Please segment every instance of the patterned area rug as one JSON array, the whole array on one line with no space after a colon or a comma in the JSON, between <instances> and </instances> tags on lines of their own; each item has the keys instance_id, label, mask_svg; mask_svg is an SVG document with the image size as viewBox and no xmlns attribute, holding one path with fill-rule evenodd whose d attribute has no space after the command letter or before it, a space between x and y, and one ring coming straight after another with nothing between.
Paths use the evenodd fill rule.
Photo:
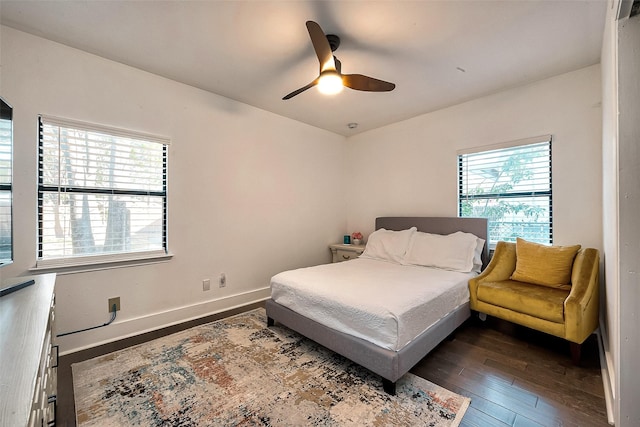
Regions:
<instances>
[{"instance_id":1,"label":"patterned area rug","mask_svg":"<svg viewBox=\"0 0 640 427\"><path fill-rule=\"evenodd\" d=\"M397 396L390 396L383 391L380 377L288 329L279 325L267 329L264 309L259 309L197 327L136 346L72 365L77 421L79 426L372 426L457 426L471 401L409 373L397 382Z\"/></svg>"}]
</instances>

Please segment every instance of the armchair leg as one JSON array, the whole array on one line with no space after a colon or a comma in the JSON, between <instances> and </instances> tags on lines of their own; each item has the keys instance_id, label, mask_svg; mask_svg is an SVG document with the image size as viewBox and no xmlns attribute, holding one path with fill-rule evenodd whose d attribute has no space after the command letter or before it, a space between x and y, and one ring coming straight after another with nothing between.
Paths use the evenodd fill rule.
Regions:
<instances>
[{"instance_id":1,"label":"armchair leg","mask_svg":"<svg viewBox=\"0 0 640 427\"><path fill-rule=\"evenodd\" d=\"M570 342L570 347L572 363L576 366L580 366L581 353L581 349L582 345L572 342Z\"/></svg>"}]
</instances>

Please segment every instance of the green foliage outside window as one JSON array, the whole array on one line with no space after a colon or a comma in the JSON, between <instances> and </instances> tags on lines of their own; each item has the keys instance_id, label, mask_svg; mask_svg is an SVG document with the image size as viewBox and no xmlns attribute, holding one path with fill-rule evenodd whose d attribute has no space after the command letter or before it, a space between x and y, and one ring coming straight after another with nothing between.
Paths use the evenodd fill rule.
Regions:
<instances>
[{"instance_id":1,"label":"green foliage outside window","mask_svg":"<svg viewBox=\"0 0 640 427\"><path fill-rule=\"evenodd\" d=\"M459 215L463 217L484 217L489 219L489 229L490 243L495 244L498 240L515 241L517 237L542 243L552 243L551 178L551 140L544 142L460 155L459 159Z\"/></svg>"}]
</instances>

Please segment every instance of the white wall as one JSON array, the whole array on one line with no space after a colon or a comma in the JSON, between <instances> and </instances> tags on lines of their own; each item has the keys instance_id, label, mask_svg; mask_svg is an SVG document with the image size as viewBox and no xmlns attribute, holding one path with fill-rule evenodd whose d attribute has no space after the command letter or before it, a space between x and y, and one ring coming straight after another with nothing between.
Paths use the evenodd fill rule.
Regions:
<instances>
[{"instance_id":1,"label":"white wall","mask_svg":"<svg viewBox=\"0 0 640 427\"><path fill-rule=\"evenodd\" d=\"M618 7L608 7L601 55L603 114L603 136L602 140L603 160L603 246L604 250L603 263L604 291L601 296L600 327L603 344L603 381L610 421L614 420L614 403L617 379L616 364L619 354L619 323L618 290L619 282L618 259L618 198L619 194L618 181L618 117L617 46L617 23L616 18Z\"/></svg>"},{"instance_id":2,"label":"white wall","mask_svg":"<svg viewBox=\"0 0 640 427\"><path fill-rule=\"evenodd\" d=\"M615 404L616 426L640 426L640 407L637 400L640 395L640 379L639 370L640 336L638 332L638 323L640 316L640 278L638 271L640 256L640 229L638 215L640 208L640 81L637 76L640 69L640 14L629 18L620 19L618 26L618 139L617 144L618 158L617 179L619 195L618 200L618 234L616 240L618 248L618 282L612 285L617 286L618 326L616 368L616 400Z\"/></svg>"},{"instance_id":3,"label":"white wall","mask_svg":"<svg viewBox=\"0 0 640 427\"><path fill-rule=\"evenodd\" d=\"M107 298L121 296L121 310L114 326L59 339L63 353L253 301L267 296L270 276L287 268L330 262L327 244L337 242L345 231L344 193L340 191L345 160L343 137L200 90L2 26L0 60L2 71L0 93L14 106L14 265L3 268L3 278L26 274L35 265L37 234L36 198L37 178L37 114L46 114L124 128L170 137L169 162L169 248L176 256L164 263L58 276L56 324L59 332L101 324L108 320ZM227 273L227 288L216 287L219 273ZM212 290L202 292L202 279L212 278Z\"/></svg>"},{"instance_id":4,"label":"white wall","mask_svg":"<svg viewBox=\"0 0 640 427\"><path fill-rule=\"evenodd\" d=\"M553 134L553 204L554 244L577 244L602 250L602 213L601 90L599 65L594 66L488 96L354 136L348 139L348 156L352 165L357 164L357 169L350 172L348 198L348 226L350 230L360 229L368 235L373 229L374 217L384 215L432 215L457 216L457 150L488 145L546 134Z\"/></svg>"},{"instance_id":5,"label":"white wall","mask_svg":"<svg viewBox=\"0 0 640 427\"><path fill-rule=\"evenodd\" d=\"M640 281L637 270L640 257L640 230L637 213L640 208L640 151L638 143L640 132L640 86L637 76L640 69L640 16L628 17L631 7L630 3L611 0L608 9L601 60L603 87L603 236L605 251L605 280L606 298L601 325L606 363L603 372L606 396L612 401L613 421L617 427L636 426L640 424L640 408L637 403L640 392L640 374L638 322L640 307Z\"/></svg>"}]
</instances>

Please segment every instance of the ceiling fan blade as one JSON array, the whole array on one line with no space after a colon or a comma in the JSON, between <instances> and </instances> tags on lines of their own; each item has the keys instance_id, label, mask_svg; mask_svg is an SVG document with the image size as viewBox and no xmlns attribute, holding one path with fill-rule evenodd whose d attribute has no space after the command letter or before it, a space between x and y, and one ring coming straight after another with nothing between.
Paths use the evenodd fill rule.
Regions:
<instances>
[{"instance_id":1,"label":"ceiling fan blade","mask_svg":"<svg viewBox=\"0 0 640 427\"><path fill-rule=\"evenodd\" d=\"M313 21L307 21L306 24L312 43L320 64L320 72L324 71L327 69L331 69L335 70L335 65L332 50L325 34L319 25Z\"/></svg>"},{"instance_id":2,"label":"ceiling fan blade","mask_svg":"<svg viewBox=\"0 0 640 427\"><path fill-rule=\"evenodd\" d=\"M395 84L359 74L348 74L343 76L343 83L345 86L355 90L380 92L391 91L395 88Z\"/></svg>"},{"instance_id":3,"label":"ceiling fan blade","mask_svg":"<svg viewBox=\"0 0 640 427\"><path fill-rule=\"evenodd\" d=\"M307 85L292 92L283 97L282 100L287 100L305 91L318 84L319 78L318 78L313 81Z\"/></svg>"},{"instance_id":4,"label":"ceiling fan blade","mask_svg":"<svg viewBox=\"0 0 640 427\"><path fill-rule=\"evenodd\" d=\"M338 74L341 74L341 64L340 60L338 60L334 55L335 68Z\"/></svg>"}]
</instances>

